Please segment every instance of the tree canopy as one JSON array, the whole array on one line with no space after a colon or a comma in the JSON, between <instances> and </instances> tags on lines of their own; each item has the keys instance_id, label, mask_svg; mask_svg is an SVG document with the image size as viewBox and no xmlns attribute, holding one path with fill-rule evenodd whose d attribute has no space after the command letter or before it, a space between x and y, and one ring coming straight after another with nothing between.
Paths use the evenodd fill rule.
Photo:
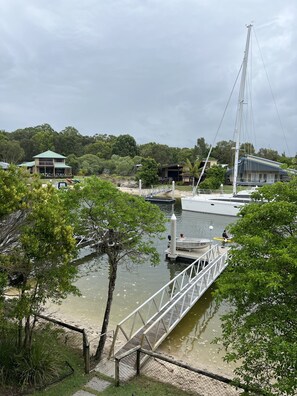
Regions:
<instances>
[{"instance_id":1,"label":"tree canopy","mask_svg":"<svg viewBox=\"0 0 297 396\"><path fill-rule=\"evenodd\" d=\"M19 348L30 348L35 321L31 318L41 310L48 299L58 301L63 298L69 293L76 293L77 289L72 284L76 275L76 268L69 263L76 253L76 244L64 201L60 192L49 184L44 188L38 180L29 180L27 175L23 175L22 169L10 167L7 171L0 170L1 197L0 214L0 284L5 286L13 284L17 291L16 296L10 299L1 313L5 319L11 318L19 322L19 335L18 344Z\"/></svg>"},{"instance_id":2,"label":"tree canopy","mask_svg":"<svg viewBox=\"0 0 297 396\"><path fill-rule=\"evenodd\" d=\"M74 190L70 191L66 198L77 204L73 213L76 220L77 232L92 238L99 243L99 248L101 252L107 255L109 266L109 286L106 307L101 332L102 336L99 343L96 354L97 359L100 359L104 346L115 285L118 265L128 259L129 261L140 263L144 260L149 260L154 264L158 263L159 256L154 244L155 237L161 237L165 229L165 216L158 207L147 202L141 197L135 196L119 191L114 185L109 182L93 177L85 180L83 185L75 186Z\"/></svg>"},{"instance_id":3,"label":"tree canopy","mask_svg":"<svg viewBox=\"0 0 297 396\"><path fill-rule=\"evenodd\" d=\"M237 361L239 365L236 372L244 383L266 390L269 395L294 395L297 388L297 313L296 309L297 297L297 187L297 178L288 183L277 183L273 185L263 187L254 195L259 201L245 206L241 211L241 218L229 228L232 237L236 244L229 253L228 266L224 274L220 277L218 295L220 299L225 299L231 303L231 311L223 317L223 332L222 341L227 350L226 360L231 361Z\"/></svg>"},{"instance_id":4,"label":"tree canopy","mask_svg":"<svg viewBox=\"0 0 297 396\"><path fill-rule=\"evenodd\" d=\"M136 179L138 180L142 180L143 186L151 187L153 185L157 184L159 180L158 175L158 165L156 161L154 159L150 158L143 158L141 162L141 166L138 171L136 175Z\"/></svg>"},{"instance_id":5,"label":"tree canopy","mask_svg":"<svg viewBox=\"0 0 297 396\"><path fill-rule=\"evenodd\" d=\"M137 143L134 137L128 134L110 135L106 133L82 134L74 126L66 126L62 131L55 131L52 126L46 123L37 126L18 129L12 132L0 131L0 161L15 163L31 161L34 156L44 151L51 150L70 158L75 174L99 174L98 167L88 165L84 158L79 160L86 155L93 155L99 158L101 164L106 161L99 169L107 169L110 174L109 164L114 171L118 169L114 160L110 164L106 162L111 160L113 155L134 159L138 155L143 158L153 158L159 166L163 166L175 164L184 164L188 159L192 164L199 160L206 159L210 146L203 137L199 137L195 145L187 148L173 147L155 142L141 144ZM276 150L261 148L257 153L252 143L243 143L240 148L240 155L248 153L287 164L287 166L296 168L296 162L290 157L286 157L284 153L280 156ZM212 148L212 156L221 164L228 164L232 167L234 160L234 152L235 142L231 141L218 141ZM124 166L120 165L121 173Z\"/></svg>"}]
</instances>

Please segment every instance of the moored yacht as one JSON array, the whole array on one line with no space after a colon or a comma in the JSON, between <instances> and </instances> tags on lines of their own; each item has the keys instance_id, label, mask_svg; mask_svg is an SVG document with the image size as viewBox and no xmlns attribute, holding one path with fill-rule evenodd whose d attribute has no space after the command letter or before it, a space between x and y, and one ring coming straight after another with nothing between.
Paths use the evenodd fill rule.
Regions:
<instances>
[{"instance_id":1,"label":"moored yacht","mask_svg":"<svg viewBox=\"0 0 297 396\"><path fill-rule=\"evenodd\" d=\"M251 196L250 198L251 191L247 190L237 193L237 180L240 143L240 132L242 124L245 89L247 67L251 30L252 24L246 27L248 28L244 55L242 65L242 70L239 93L237 111L235 131L236 140L234 164L233 189L233 194L204 194L182 197L181 200L182 209L190 211L205 213L217 214L231 216L238 216L240 210L243 206L251 201ZM210 150L203 169L197 184L196 191L199 184L211 151Z\"/></svg>"},{"instance_id":2,"label":"moored yacht","mask_svg":"<svg viewBox=\"0 0 297 396\"><path fill-rule=\"evenodd\" d=\"M205 213L217 214L231 216L238 216L240 210L243 206L251 201L251 193L255 191L255 189L250 190L245 190L234 195L232 194L204 194L186 197L181 198L182 206L183 210Z\"/></svg>"}]
</instances>

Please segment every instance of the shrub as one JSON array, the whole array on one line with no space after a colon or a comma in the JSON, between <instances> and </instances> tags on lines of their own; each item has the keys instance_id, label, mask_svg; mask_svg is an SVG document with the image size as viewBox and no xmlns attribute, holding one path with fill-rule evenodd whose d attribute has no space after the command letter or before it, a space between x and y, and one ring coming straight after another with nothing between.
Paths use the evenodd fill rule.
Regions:
<instances>
[{"instance_id":1,"label":"shrub","mask_svg":"<svg viewBox=\"0 0 297 396\"><path fill-rule=\"evenodd\" d=\"M0 331L0 380L2 386L13 386L24 389L42 387L50 383L59 379L64 373L66 368L64 354L65 348L60 339L61 331L54 330L51 326L47 325L37 329L30 349L23 349L17 348L17 335L16 326L12 324L1 326Z\"/></svg>"},{"instance_id":2,"label":"shrub","mask_svg":"<svg viewBox=\"0 0 297 396\"><path fill-rule=\"evenodd\" d=\"M199 188L204 189L208 189L212 190L217 189L219 188L221 183L220 182L218 179L212 177L208 177L210 178L206 178L201 184L200 182Z\"/></svg>"}]
</instances>

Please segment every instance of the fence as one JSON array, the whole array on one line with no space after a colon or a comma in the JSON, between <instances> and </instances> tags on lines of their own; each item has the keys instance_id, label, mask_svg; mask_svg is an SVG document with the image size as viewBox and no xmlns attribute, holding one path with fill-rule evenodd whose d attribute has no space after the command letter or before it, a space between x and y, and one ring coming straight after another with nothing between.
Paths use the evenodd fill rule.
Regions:
<instances>
[{"instance_id":1,"label":"fence","mask_svg":"<svg viewBox=\"0 0 297 396\"><path fill-rule=\"evenodd\" d=\"M81 329L77 327L57 320L47 317L43 315L36 315L36 317L46 321L50 322L55 325L62 327L71 331L65 332L65 338L64 342L71 345L72 347L76 347L81 348L81 344L83 346L84 366L86 374L90 372L90 346L87 335L84 329ZM82 334L82 339L78 338L76 333Z\"/></svg>"},{"instance_id":2,"label":"fence","mask_svg":"<svg viewBox=\"0 0 297 396\"><path fill-rule=\"evenodd\" d=\"M146 350L136 346L135 348L115 358L115 384L118 386L132 378L136 375L143 375L161 382L170 384L194 395L201 396L236 396L243 393L244 389L233 384L231 379L192 367L182 362L174 360L162 354ZM141 361L146 361L141 365Z\"/></svg>"}]
</instances>

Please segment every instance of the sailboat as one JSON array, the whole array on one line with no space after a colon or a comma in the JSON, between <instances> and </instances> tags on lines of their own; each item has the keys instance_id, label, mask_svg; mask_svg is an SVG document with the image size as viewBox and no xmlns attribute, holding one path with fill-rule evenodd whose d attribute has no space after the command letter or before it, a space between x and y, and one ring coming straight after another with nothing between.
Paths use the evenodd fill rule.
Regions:
<instances>
[{"instance_id":1,"label":"sailboat","mask_svg":"<svg viewBox=\"0 0 297 396\"><path fill-rule=\"evenodd\" d=\"M233 187L233 194L207 194L182 197L181 200L182 209L195 212L217 214L231 216L238 216L240 210L243 206L251 201L251 193L256 189L245 190L237 193L237 180L240 143L240 133L243 117L243 112L246 78L250 39L251 29L252 25L247 25L247 35L243 60L237 110L236 124L235 129L235 143L236 141L235 150L234 166ZM208 157L204 164L206 165Z\"/></svg>"}]
</instances>

